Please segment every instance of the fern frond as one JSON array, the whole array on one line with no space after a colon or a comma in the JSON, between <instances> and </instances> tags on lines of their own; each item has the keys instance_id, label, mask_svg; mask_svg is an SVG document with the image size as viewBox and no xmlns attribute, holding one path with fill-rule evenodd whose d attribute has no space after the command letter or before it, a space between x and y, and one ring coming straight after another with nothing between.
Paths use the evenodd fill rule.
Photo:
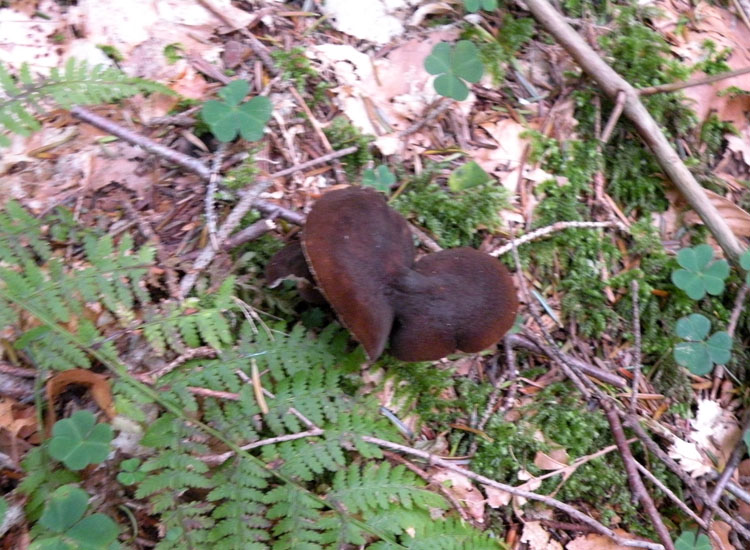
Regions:
<instances>
[{"instance_id":1,"label":"fern frond","mask_svg":"<svg viewBox=\"0 0 750 550\"><path fill-rule=\"evenodd\" d=\"M265 494L266 503L270 506L266 516L272 520L277 520L271 532L276 538L272 546L273 550L321 550L323 538L318 522L323 505L310 497L307 493L292 485L285 485L276 488Z\"/></svg>"},{"instance_id":2,"label":"fern frond","mask_svg":"<svg viewBox=\"0 0 750 550\"><path fill-rule=\"evenodd\" d=\"M110 103L140 93L161 93L169 95L175 95L173 91L164 85L140 78L127 76L117 68L100 65L89 67L86 61L78 61L71 57L66 63L63 70L52 68L48 76L32 77L28 64L23 64L16 77L0 62L0 145L10 144L8 134L28 135L40 128L35 113L43 111L45 106L53 106L68 109L75 105Z\"/></svg>"}]
</instances>

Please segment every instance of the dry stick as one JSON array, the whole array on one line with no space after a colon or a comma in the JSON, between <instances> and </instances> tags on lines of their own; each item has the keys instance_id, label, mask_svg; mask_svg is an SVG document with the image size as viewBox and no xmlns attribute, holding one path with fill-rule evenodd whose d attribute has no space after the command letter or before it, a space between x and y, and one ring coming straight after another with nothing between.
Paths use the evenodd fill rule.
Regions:
<instances>
[{"instance_id":1,"label":"dry stick","mask_svg":"<svg viewBox=\"0 0 750 550\"><path fill-rule=\"evenodd\" d=\"M750 67L746 67L741 69L725 72L718 74L680 82L676 82L650 87L638 89L638 93L642 96L646 96L664 92L670 92L692 87L708 84L750 73Z\"/></svg>"},{"instance_id":2,"label":"dry stick","mask_svg":"<svg viewBox=\"0 0 750 550\"><path fill-rule=\"evenodd\" d=\"M606 383L622 389L628 389L628 382L622 377L579 360L566 354L560 353L564 356L566 361L585 374ZM537 339L535 335L508 334L506 337L510 342L513 347L525 349L540 354L546 355L552 359L554 353L544 344Z\"/></svg>"},{"instance_id":3,"label":"dry stick","mask_svg":"<svg viewBox=\"0 0 750 550\"><path fill-rule=\"evenodd\" d=\"M746 451L745 441L741 438L736 444L724 469L717 481L710 495L710 501L706 503L707 506L702 515L702 519L709 524L712 520L712 509L717 507L720 499L729 481L739 464ZM750 413L746 413L741 432L743 435L750 427Z\"/></svg>"},{"instance_id":4,"label":"dry stick","mask_svg":"<svg viewBox=\"0 0 750 550\"><path fill-rule=\"evenodd\" d=\"M205 201L205 214L209 235L209 239L215 250L218 250L219 244L217 236L217 223L216 214L214 208L214 201L220 179L221 181L220 170L227 147L227 143L221 143L215 152L211 167L211 173L207 187Z\"/></svg>"},{"instance_id":5,"label":"dry stick","mask_svg":"<svg viewBox=\"0 0 750 550\"><path fill-rule=\"evenodd\" d=\"M621 90L617 95L615 104L604 130L601 135L600 140L602 144L607 144L621 115L625 104L625 95Z\"/></svg>"},{"instance_id":6,"label":"dry stick","mask_svg":"<svg viewBox=\"0 0 750 550\"><path fill-rule=\"evenodd\" d=\"M626 415L623 411L625 426L633 430L644 446L668 467L671 471L677 475L686 486L690 489L694 496L704 502L708 508L712 507L708 493L673 459L665 452L661 448L648 434L640 424L638 417L631 415ZM743 525L718 506L714 505L716 515L731 526L735 531L746 539L750 541L750 530Z\"/></svg>"},{"instance_id":7,"label":"dry stick","mask_svg":"<svg viewBox=\"0 0 750 550\"><path fill-rule=\"evenodd\" d=\"M649 146L664 172L677 187L687 201L707 226L728 257L735 261L743 251L742 246L714 205L707 197L704 190L698 183L672 147L659 126L641 102L639 92L608 65L601 58L573 29L547 0L523 0L525 5L535 18L566 50L582 68L587 73L593 78L607 95L614 100L619 92L623 92L625 96L624 113L634 124L644 142Z\"/></svg>"},{"instance_id":8,"label":"dry stick","mask_svg":"<svg viewBox=\"0 0 750 550\"><path fill-rule=\"evenodd\" d=\"M299 432L265 439L250 443L240 447L244 451L248 451L260 447L304 438L321 436L324 432L321 428L315 428L303 432ZM219 454L198 456L197 459L209 465L220 465L236 454L233 450L225 453Z\"/></svg>"},{"instance_id":9,"label":"dry stick","mask_svg":"<svg viewBox=\"0 0 750 550\"><path fill-rule=\"evenodd\" d=\"M740 316L745 306L745 299L750 288L746 280L743 284L736 296L733 308L728 325L727 330L728 334L733 337Z\"/></svg>"},{"instance_id":10,"label":"dry stick","mask_svg":"<svg viewBox=\"0 0 750 550\"><path fill-rule=\"evenodd\" d=\"M703 520L668 487L645 467L637 461L633 460L635 465L642 475L646 477L664 493L669 498L699 525L701 528L706 529L707 525Z\"/></svg>"},{"instance_id":11,"label":"dry stick","mask_svg":"<svg viewBox=\"0 0 750 550\"><path fill-rule=\"evenodd\" d=\"M398 137L404 138L418 131L430 122L452 107L454 103L444 98L440 98L436 104L432 108L430 112L404 130L398 133Z\"/></svg>"},{"instance_id":12,"label":"dry stick","mask_svg":"<svg viewBox=\"0 0 750 550\"><path fill-rule=\"evenodd\" d=\"M199 160L164 146L142 135L128 129L115 122L95 114L81 107L77 106L71 109L71 113L77 118L130 143L138 146L200 176L205 179L209 179L211 174L210 168ZM358 150L357 146L351 146L271 174L267 178L274 179L286 176L349 154ZM270 202L258 199L253 206L266 215L273 214L292 223L300 225L305 222L303 215Z\"/></svg>"},{"instance_id":13,"label":"dry stick","mask_svg":"<svg viewBox=\"0 0 750 550\"><path fill-rule=\"evenodd\" d=\"M532 241L537 240L550 234L555 233L570 228L602 228L615 227L621 231L628 233L627 227L617 222L611 221L594 222L576 221L561 221L538 229L515 239L516 247ZM488 252L488 254L498 257L505 254L513 248L513 243L508 243L504 245Z\"/></svg>"},{"instance_id":14,"label":"dry stick","mask_svg":"<svg viewBox=\"0 0 750 550\"><path fill-rule=\"evenodd\" d=\"M639 391L641 372L641 363L642 359L641 350L641 334L640 319L639 296L639 285L637 280L633 280L631 283L632 309L633 321L634 345L635 349L634 366L632 388L632 393L630 403L630 411L635 413L637 404L637 398Z\"/></svg>"},{"instance_id":15,"label":"dry stick","mask_svg":"<svg viewBox=\"0 0 750 550\"><path fill-rule=\"evenodd\" d=\"M208 244L201 252L186 275L183 278L180 284L180 298L185 298L195 284L200 273L214 258L219 248L241 221L242 219L252 207L258 196L270 186L270 180L257 182L249 191L244 194L240 200L235 206L220 228L216 236L216 245Z\"/></svg>"},{"instance_id":16,"label":"dry stick","mask_svg":"<svg viewBox=\"0 0 750 550\"><path fill-rule=\"evenodd\" d=\"M652 550L664 550L663 545L646 541L627 539L622 538L613 531L599 522L576 509L551 497L541 495L501 483L466 469L459 465L431 453L385 440L369 436L362 436L362 440L384 448L400 452L427 460L429 464L438 466L465 476L477 482L529 500L535 500L562 511L580 522L593 528L597 532L610 538L617 544L630 547L645 548Z\"/></svg>"},{"instance_id":17,"label":"dry stick","mask_svg":"<svg viewBox=\"0 0 750 550\"><path fill-rule=\"evenodd\" d=\"M631 451L626 439L622 425L615 406L608 402L601 402L602 406L609 422L612 433L621 455L625 468L632 494L636 497L649 517L660 540L667 550L674 550L674 546L668 531L653 501L640 476Z\"/></svg>"}]
</instances>

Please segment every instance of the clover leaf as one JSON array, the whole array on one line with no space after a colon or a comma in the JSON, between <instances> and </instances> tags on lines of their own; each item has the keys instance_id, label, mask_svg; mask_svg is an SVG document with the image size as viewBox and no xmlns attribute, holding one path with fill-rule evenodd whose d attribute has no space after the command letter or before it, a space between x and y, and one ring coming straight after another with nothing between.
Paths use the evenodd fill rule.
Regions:
<instances>
[{"instance_id":1,"label":"clover leaf","mask_svg":"<svg viewBox=\"0 0 750 550\"><path fill-rule=\"evenodd\" d=\"M68 469L75 470L81 470L90 464L99 463L106 459L110 449L109 444L113 436L112 428L108 424L102 423L97 424L94 415L88 411L81 410L76 412L69 418L56 422L53 428L53 436L49 443L49 452L52 457L63 462Z\"/></svg>"},{"instance_id":2,"label":"clover leaf","mask_svg":"<svg viewBox=\"0 0 750 550\"><path fill-rule=\"evenodd\" d=\"M232 141L239 134L248 141L255 141L261 138L266 124L270 118L272 109L271 101L265 96L257 96L249 101L241 103L249 90L249 83L244 80L236 80L231 82L217 93L224 101L211 100L205 103L201 111L201 117L218 140L224 142Z\"/></svg>"},{"instance_id":3,"label":"clover leaf","mask_svg":"<svg viewBox=\"0 0 750 550\"><path fill-rule=\"evenodd\" d=\"M448 185L451 190L457 192L484 184L490 181L491 177L479 164L474 161L470 161L454 170L450 175L448 181Z\"/></svg>"},{"instance_id":4,"label":"clover leaf","mask_svg":"<svg viewBox=\"0 0 750 550\"><path fill-rule=\"evenodd\" d=\"M676 325L676 331L677 335L687 341L677 344L674 349L673 355L677 363L688 368L693 374L704 375L711 371L715 364L726 364L731 357L732 339L726 331L718 331L707 338L710 328L710 322L705 316L698 314L693 314L679 319Z\"/></svg>"},{"instance_id":5,"label":"clover leaf","mask_svg":"<svg viewBox=\"0 0 750 550\"><path fill-rule=\"evenodd\" d=\"M103 550L111 548L118 535L118 529L116 523L106 515L98 513L84 517L84 513L88 507L89 495L81 489L73 485L64 485L52 493L39 520L40 525L52 532L52 536L41 536L31 544L30 550Z\"/></svg>"},{"instance_id":6,"label":"clover leaf","mask_svg":"<svg viewBox=\"0 0 750 550\"><path fill-rule=\"evenodd\" d=\"M464 5L467 11L473 13L481 9L488 11L497 9L498 4L497 0L464 0Z\"/></svg>"},{"instance_id":7,"label":"clover leaf","mask_svg":"<svg viewBox=\"0 0 750 550\"><path fill-rule=\"evenodd\" d=\"M434 82L434 87L437 93L443 96L461 101L468 97L469 89L464 81L474 83L479 81L483 73L483 65L479 57L479 50L473 43L467 40L461 40L453 48L448 42L441 42L435 45L431 53L424 61L424 67L430 74L438 75Z\"/></svg>"},{"instance_id":8,"label":"clover leaf","mask_svg":"<svg viewBox=\"0 0 750 550\"><path fill-rule=\"evenodd\" d=\"M711 261L713 257L713 248L706 243L692 248L681 249L678 253L677 260L682 269L675 270L672 274L672 281L679 288L685 291L688 296L695 300L703 298L705 294L718 295L724 291L724 281L729 273L729 263L725 260Z\"/></svg>"},{"instance_id":9,"label":"clover leaf","mask_svg":"<svg viewBox=\"0 0 750 550\"><path fill-rule=\"evenodd\" d=\"M386 193L390 191L391 186L395 183L396 179L395 175L385 165L381 165L373 169L367 169L364 171L362 183L363 186L371 187L381 192Z\"/></svg>"},{"instance_id":10,"label":"clover leaf","mask_svg":"<svg viewBox=\"0 0 750 550\"><path fill-rule=\"evenodd\" d=\"M117 475L116 479L124 485L132 485L138 483L144 479L147 473L140 469L141 465L140 459L136 458L131 458L122 461L120 464L121 471Z\"/></svg>"},{"instance_id":11,"label":"clover leaf","mask_svg":"<svg viewBox=\"0 0 750 550\"><path fill-rule=\"evenodd\" d=\"M675 550L711 550L712 546L710 540L707 535L703 534L698 535L696 531L689 530L687 531L683 531L678 539L674 543Z\"/></svg>"}]
</instances>

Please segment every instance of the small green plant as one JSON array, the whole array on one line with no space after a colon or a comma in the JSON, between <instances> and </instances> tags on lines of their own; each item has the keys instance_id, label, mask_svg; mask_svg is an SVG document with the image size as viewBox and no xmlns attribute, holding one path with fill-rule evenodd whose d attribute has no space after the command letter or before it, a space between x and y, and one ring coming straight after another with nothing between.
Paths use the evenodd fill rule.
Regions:
<instances>
[{"instance_id":1,"label":"small green plant","mask_svg":"<svg viewBox=\"0 0 750 550\"><path fill-rule=\"evenodd\" d=\"M36 116L47 106L58 106L66 109L76 105L107 103L143 92L148 93L157 92L169 95L176 95L168 87L148 80L127 76L118 69L103 65L90 66L85 62L70 58L63 68L52 68L48 76L33 76L30 66L24 62L17 74L12 74L4 64L0 63L0 146L6 146L10 144L9 134L27 136L41 128Z\"/></svg>"},{"instance_id":2,"label":"small green plant","mask_svg":"<svg viewBox=\"0 0 750 550\"><path fill-rule=\"evenodd\" d=\"M163 50L163 54L169 65L176 63L179 59L183 58L185 52L184 45L178 42L176 43L171 43L165 46Z\"/></svg>"},{"instance_id":3,"label":"small green plant","mask_svg":"<svg viewBox=\"0 0 750 550\"><path fill-rule=\"evenodd\" d=\"M116 540L119 533L118 527L110 517L100 513L84 516L88 506L89 495L83 490L73 485L65 485L53 492L47 502L43 513L37 525L43 528L30 546L30 550L114 550L120 547Z\"/></svg>"},{"instance_id":4,"label":"small green plant","mask_svg":"<svg viewBox=\"0 0 750 550\"><path fill-rule=\"evenodd\" d=\"M81 470L90 464L94 464L104 461L108 455L113 434L111 426L105 423L97 423L94 414L83 409L74 413L70 418L60 420L53 426L53 436L49 443L49 452L52 457L62 462L68 468L72 470Z\"/></svg>"},{"instance_id":5,"label":"small green plant","mask_svg":"<svg viewBox=\"0 0 750 550\"><path fill-rule=\"evenodd\" d=\"M679 538L675 541L674 545L676 550L711 550L712 546L709 537L704 534L699 534L695 531L689 530L682 532Z\"/></svg>"},{"instance_id":6,"label":"small green plant","mask_svg":"<svg viewBox=\"0 0 750 550\"><path fill-rule=\"evenodd\" d=\"M487 11L495 10L498 6L498 0L464 0L465 9L469 12L473 13L478 11L481 9Z\"/></svg>"},{"instance_id":7,"label":"small green plant","mask_svg":"<svg viewBox=\"0 0 750 550\"><path fill-rule=\"evenodd\" d=\"M255 141L261 138L266 124L270 118L272 109L271 101L265 96L257 96L247 102L241 103L249 91L249 83L244 80L234 80L217 93L223 101L212 100L205 103L201 111L201 117L219 141L226 142L234 140L238 134L248 141Z\"/></svg>"},{"instance_id":8,"label":"small green plant","mask_svg":"<svg viewBox=\"0 0 750 550\"><path fill-rule=\"evenodd\" d=\"M485 184L491 181L489 174L478 164L474 161L470 161L454 170L449 177L448 182L448 186L453 192L458 192Z\"/></svg>"},{"instance_id":9,"label":"small green plant","mask_svg":"<svg viewBox=\"0 0 750 550\"><path fill-rule=\"evenodd\" d=\"M141 470L141 460L137 458L131 458L122 461L120 464L121 471L117 476L117 480L124 485L133 485L141 482L146 477L146 473Z\"/></svg>"},{"instance_id":10,"label":"small green plant","mask_svg":"<svg viewBox=\"0 0 750 550\"><path fill-rule=\"evenodd\" d=\"M363 174L362 185L376 189L376 190L384 193L388 193L393 185L396 181L395 175L384 165L380 165L373 169L366 169Z\"/></svg>"},{"instance_id":11,"label":"small green plant","mask_svg":"<svg viewBox=\"0 0 750 550\"><path fill-rule=\"evenodd\" d=\"M711 326L709 319L700 314L692 314L677 321L676 329L677 335L687 341L676 344L674 351L674 357L678 364L686 367L693 373L697 375L704 375L711 371L715 364L726 364L731 356L732 339L726 331L718 331L708 337Z\"/></svg>"},{"instance_id":12,"label":"small green plant","mask_svg":"<svg viewBox=\"0 0 750 550\"><path fill-rule=\"evenodd\" d=\"M685 291L690 298L698 300L704 297L706 293L713 295L720 295L724 289L724 281L729 273L729 264L725 259L713 261L713 248L706 243L692 248L681 249L677 255L677 260L682 269L675 270L672 274L672 281L679 288Z\"/></svg>"},{"instance_id":13,"label":"small green plant","mask_svg":"<svg viewBox=\"0 0 750 550\"><path fill-rule=\"evenodd\" d=\"M483 72L483 65L479 55L479 49L471 42L467 40L461 40L454 46L446 42L441 42L435 45L431 53L424 61L424 67L430 74L438 75L434 82L434 87L437 93L443 96L461 101L467 98L469 94L469 89L465 82L476 83L481 79Z\"/></svg>"}]
</instances>

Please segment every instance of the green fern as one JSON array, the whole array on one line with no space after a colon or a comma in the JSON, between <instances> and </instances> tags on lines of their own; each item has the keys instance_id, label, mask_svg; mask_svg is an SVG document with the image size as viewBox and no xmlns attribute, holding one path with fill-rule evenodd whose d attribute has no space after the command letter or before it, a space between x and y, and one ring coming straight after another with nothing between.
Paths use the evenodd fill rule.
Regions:
<instances>
[{"instance_id":1,"label":"green fern","mask_svg":"<svg viewBox=\"0 0 750 550\"><path fill-rule=\"evenodd\" d=\"M463 523L433 518L435 511L446 514L446 503L409 470L386 463L380 448L363 440L363 434L396 441L401 438L393 424L381 415L376 400L358 395L358 371L363 352L350 349L348 333L335 323L316 335L298 325L287 331L280 324L255 334L246 323L234 323L234 279L229 277L217 291L176 303L155 303L150 294L148 272L154 253L148 246L136 250L129 235L115 241L108 236L71 232L83 241L67 243L77 256L64 262L48 244L50 227L15 205L0 216L0 300L3 328L39 367L61 369L108 364L118 375L112 383L117 411L149 425L139 444L152 452L138 468L139 482L121 488L140 501L159 526L158 550L211 547L220 550L331 550L354 545L365 548L421 548L428 543L444 549L485 548L487 538ZM157 393L132 381L119 356L123 337L146 343L171 358L178 349L208 344L218 349L218 357L188 360L155 380ZM28 497L28 518L38 517L47 495L60 485L78 481L76 474L52 467L43 446L29 454L23 465L29 473L20 488ZM85 315L96 308L108 311L119 326L100 328ZM221 455L230 446L256 446L247 454L238 452L217 467L205 457ZM267 409L260 406L252 385L244 380L259 372ZM155 402L167 411L151 418Z\"/></svg>"},{"instance_id":2,"label":"green fern","mask_svg":"<svg viewBox=\"0 0 750 550\"><path fill-rule=\"evenodd\" d=\"M78 61L71 57L62 69L53 67L48 76L32 76L29 65L24 63L16 75L11 74L8 68L0 62L0 146L6 146L10 144L9 134L27 136L40 128L36 116L44 112L46 106L53 105L67 109L75 105L109 103L140 93L149 93L158 92L174 96L174 91L161 84L140 78L127 76L118 69L104 65L89 66L86 61Z\"/></svg>"}]
</instances>

